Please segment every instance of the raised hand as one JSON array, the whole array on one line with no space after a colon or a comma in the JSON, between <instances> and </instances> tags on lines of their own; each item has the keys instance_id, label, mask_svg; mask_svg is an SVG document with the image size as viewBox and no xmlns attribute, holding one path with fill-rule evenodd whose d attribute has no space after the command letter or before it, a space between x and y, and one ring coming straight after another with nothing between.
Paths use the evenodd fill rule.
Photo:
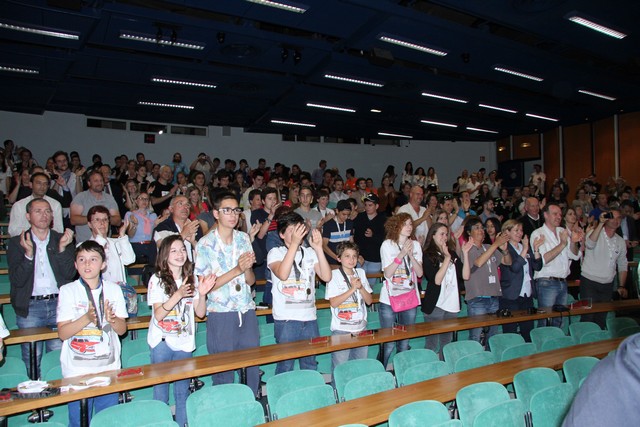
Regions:
<instances>
[{"instance_id":1,"label":"raised hand","mask_svg":"<svg viewBox=\"0 0 640 427\"><path fill-rule=\"evenodd\" d=\"M201 276L198 286L198 291L201 296L202 297L210 292L215 286L217 278L216 274L212 274L205 276Z\"/></svg>"},{"instance_id":2,"label":"raised hand","mask_svg":"<svg viewBox=\"0 0 640 427\"><path fill-rule=\"evenodd\" d=\"M255 253L253 252L245 252L239 256L238 263L238 267L241 271L243 273L252 267L255 262Z\"/></svg>"},{"instance_id":3,"label":"raised hand","mask_svg":"<svg viewBox=\"0 0 640 427\"><path fill-rule=\"evenodd\" d=\"M529 239L527 235L524 235L522 239L522 242L523 246L528 248L529 246Z\"/></svg>"},{"instance_id":4,"label":"raised hand","mask_svg":"<svg viewBox=\"0 0 640 427\"><path fill-rule=\"evenodd\" d=\"M469 239L469 240L462 245L462 250L464 254L468 254L470 250L474 245L472 238Z\"/></svg>"},{"instance_id":5,"label":"raised hand","mask_svg":"<svg viewBox=\"0 0 640 427\"><path fill-rule=\"evenodd\" d=\"M193 297L194 293L194 288L193 284L186 282L188 283L185 283L179 288L177 292L180 294L181 298L186 298Z\"/></svg>"},{"instance_id":6,"label":"raised hand","mask_svg":"<svg viewBox=\"0 0 640 427\"><path fill-rule=\"evenodd\" d=\"M507 233L503 233L501 232L496 234L496 241L499 245L502 250L506 249L506 245L509 241L509 237Z\"/></svg>"},{"instance_id":7,"label":"raised hand","mask_svg":"<svg viewBox=\"0 0 640 427\"><path fill-rule=\"evenodd\" d=\"M65 229L64 233L61 237L59 243L59 252L63 252L67 245L68 246L73 240L74 233L71 229L67 228L68 229Z\"/></svg>"},{"instance_id":8,"label":"raised hand","mask_svg":"<svg viewBox=\"0 0 640 427\"><path fill-rule=\"evenodd\" d=\"M309 243L312 248L317 251L322 249L322 235L320 231L316 229L315 229L311 231L311 234L309 239Z\"/></svg>"},{"instance_id":9,"label":"raised hand","mask_svg":"<svg viewBox=\"0 0 640 427\"><path fill-rule=\"evenodd\" d=\"M262 224L258 221L252 225L248 232L251 242L253 242L253 241L260 230Z\"/></svg>"},{"instance_id":10,"label":"raised hand","mask_svg":"<svg viewBox=\"0 0 640 427\"><path fill-rule=\"evenodd\" d=\"M568 231L565 229L564 229L560 232L559 236L560 242L564 245L566 245L568 240Z\"/></svg>"},{"instance_id":11,"label":"raised hand","mask_svg":"<svg viewBox=\"0 0 640 427\"><path fill-rule=\"evenodd\" d=\"M25 255L30 258L32 258L34 254L34 247L33 243L31 239L31 235L29 231L23 231L20 236L20 243L21 247L25 250Z\"/></svg>"},{"instance_id":12,"label":"raised hand","mask_svg":"<svg viewBox=\"0 0 640 427\"><path fill-rule=\"evenodd\" d=\"M105 309L104 307L105 313L105 317L107 321L107 322L111 323L115 323L115 322L117 318L115 314L115 309L112 304L110 300L106 300ZM93 305L91 305L91 308L93 308Z\"/></svg>"},{"instance_id":13,"label":"raised hand","mask_svg":"<svg viewBox=\"0 0 640 427\"><path fill-rule=\"evenodd\" d=\"M92 323L97 326L97 315L93 304L90 303L89 306L88 310L85 314L86 318L87 316L88 323Z\"/></svg>"},{"instance_id":14,"label":"raised hand","mask_svg":"<svg viewBox=\"0 0 640 427\"><path fill-rule=\"evenodd\" d=\"M292 233L291 240L292 244L299 245L300 245L302 241L307 233L307 228L305 224L304 223L300 223L295 225Z\"/></svg>"}]
</instances>

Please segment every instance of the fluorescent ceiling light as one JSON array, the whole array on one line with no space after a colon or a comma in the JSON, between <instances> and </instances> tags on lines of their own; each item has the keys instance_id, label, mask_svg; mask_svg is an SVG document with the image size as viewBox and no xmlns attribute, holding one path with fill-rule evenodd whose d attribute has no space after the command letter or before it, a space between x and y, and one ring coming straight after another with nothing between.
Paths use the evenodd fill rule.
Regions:
<instances>
[{"instance_id":1,"label":"fluorescent ceiling light","mask_svg":"<svg viewBox=\"0 0 640 427\"><path fill-rule=\"evenodd\" d=\"M11 72L29 74L39 74L39 70L21 67L5 65L0 65L0 71Z\"/></svg>"},{"instance_id":2,"label":"fluorescent ceiling light","mask_svg":"<svg viewBox=\"0 0 640 427\"><path fill-rule=\"evenodd\" d=\"M73 40L79 40L79 35L72 33L57 31L51 29L47 29L43 27L39 28L35 27L28 27L20 25L16 25L5 22L0 22L0 29L5 29L28 33L41 35L46 36L66 39Z\"/></svg>"},{"instance_id":3,"label":"fluorescent ceiling light","mask_svg":"<svg viewBox=\"0 0 640 427\"><path fill-rule=\"evenodd\" d=\"M433 93L426 92L422 92L422 96L440 99L454 102L463 103L468 103L469 101L463 99L446 96Z\"/></svg>"},{"instance_id":4,"label":"fluorescent ceiling light","mask_svg":"<svg viewBox=\"0 0 640 427\"><path fill-rule=\"evenodd\" d=\"M140 101L139 100L138 105L148 106L161 107L169 108L186 109L193 110L195 107L191 105L174 104L168 103L164 103L145 101Z\"/></svg>"},{"instance_id":5,"label":"fluorescent ceiling light","mask_svg":"<svg viewBox=\"0 0 640 427\"><path fill-rule=\"evenodd\" d=\"M575 23L609 36L617 39L621 39L626 38L627 34L621 32L610 28L604 25L595 22L591 19L584 16L581 16L574 12L565 18Z\"/></svg>"},{"instance_id":6,"label":"fluorescent ceiling light","mask_svg":"<svg viewBox=\"0 0 640 427\"><path fill-rule=\"evenodd\" d=\"M504 66L497 65L492 68L496 71L497 71L509 74L523 78L533 80L539 82L543 81L544 79L540 77L515 70L503 67Z\"/></svg>"},{"instance_id":7,"label":"fluorescent ceiling light","mask_svg":"<svg viewBox=\"0 0 640 427\"><path fill-rule=\"evenodd\" d=\"M211 83L203 82L191 81L172 79L161 77L152 77L151 81L158 83L191 86L195 87L212 88L216 88L216 85Z\"/></svg>"},{"instance_id":8,"label":"fluorescent ceiling light","mask_svg":"<svg viewBox=\"0 0 640 427\"><path fill-rule=\"evenodd\" d=\"M246 0L248 1L257 4L275 8L291 12L298 13L304 13L308 10L309 6L297 3L291 2L285 2L269 0Z\"/></svg>"},{"instance_id":9,"label":"fluorescent ceiling light","mask_svg":"<svg viewBox=\"0 0 640 427\"><path fill-rule=\"evenodd\" d=\"M309 123L298 122L282 120L274 119L271 120L271 123L278 124L280 124L296 126L310 127L315 128L316 126L315 124Z\"/></svg>"},{"instance_id":10,"label":"fluorescent ceiling light","mask_svg":"<svg viewBox=\"0 0 640 427\"><path fill-rule=\"evenodd\" d=\"M479 104L480 107L484 108L491 109L499 111L506 112L514 114L518 112L515 110L505 108L491 105L489 104Z\"/></svg>"},{"instance_id":11,"label":"fluorescent ceiling light","mask_svg":"<svg viewBox=\"0 0 640 427\"><path fill-rule=\"evenodd\" d=\"M448 123L435 121L425 120L421 120L422 123L435 125L447 127L457 128L459 126L454 124Z\"/></svg>"},{"instance_id":12,"label":"fluorescent ceiling light","mask_svg":"<svg viewBox=\"0 0 640 427\"><path fill-rule=\"evenodd\" d=\"M411 139L414 137L406 135L398 134L383 132L378 132L378 135L383 136L395 137L402 138Z\"/></svg>"},{"instance_id":13,"label":"fluorescent ceiling light","mask_svg":"<svg viewBox=\"0 0 640 427\"><path fill-rule=\"evenodd\" d=\"M494 134L498 134L498 132L496 131L489 130L480 128L472 127L466 127L467 130L481 132Z\"/></svg>"},{"instance_id":14,"label":"fluorescent ceiling light","mask_svg":"<svg viewBox=\"0 0 640 427\"><path fill-rule=\"evenodd\" d=\"M172 42L171 40L159 39L154 35L143 34L130 32L121 32L119 37L122 39L143 42L165 46L170 46L183 48L197 50L203 50L207 44L198 42L186 41L178 41Z\"/></svg>"},{"instance_id":15,"label":"fluorescent ceiling light","mask_svg":"<svg viewBox=\"0 0 640 427\"><path fill-rule=\"evenodd\" d=\"M350 77L333 74L325 74L324 76L325 78L337 80L352 83L364 85L378 87L383 87L384 84L377 82L364 80L357 78Z\"/></svg>"},{"instance_id":16,"label":"fluorescent ceiling light","mask_svg":"<svg viewBox=\"0 0 640 427\"><path fill-rule=\"evenodd\" d=\"M541 119L556 122L560 120L553 118L539 115L530 113L526 113L525 115L529 117Z\"/></svg>"},{"instance_id":17,"label":"fluorescent ceiling light","mask_svg":"<svg viewBox=\"0 0 640 427\"><path fill-rule=\"evenodd\" d=\"M617 98L595 92L583 89L581 89L577 92L584 94L600 98L611 101L617 100L615 99Z\"/></svg>"},{"instance_id":18,"label":"fluorescent ceiling light","mask_svg":"<svg viewBox=\"0 0 640 427\"><path fill-rule=\"evenodd\" d=\"M309 107L317 108L326 109L345 112L355 113L356 111L355 109L342 107L335 106L322 104L312 103L307 103L306 106Z\"/></svg>"},{"instance_id":19,"label":"fluorescent ceiling light","mask_svg":"<svg viewBox=\"0 0 640 427\"><path fill-rule=\"evenodd\" d=\"M375 109L371 109L370 112L375 113L381 113L382 111L383 110Z\"/></svg>"},{"instance_id":20,"label":"fluorescent ceiling light","mask_svg":"<svg viewBox=\"0 0 640 427\"><path fill-rule=\"evenodd\" d=\"M378 36L378 40L392 44L420 51L441 57L445 56L449 53L442 50L419 44L416 42L401 39L394 36L390 36L382 34Z\"/></svg>"}]
</instances>

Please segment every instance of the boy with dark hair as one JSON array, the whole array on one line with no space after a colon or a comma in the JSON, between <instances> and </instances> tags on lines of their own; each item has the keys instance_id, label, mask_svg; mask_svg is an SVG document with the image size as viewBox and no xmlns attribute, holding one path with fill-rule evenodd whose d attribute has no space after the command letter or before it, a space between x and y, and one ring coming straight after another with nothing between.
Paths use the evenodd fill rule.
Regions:
<instances>
[{"instance_id":1,"label":"boy with dark hair","mask_svg":"<svg viewBox=\"0 0 640 427\"><path fill-rule=\"evenodd\" d=\"M60 288L57 311L57 325L59 338L63 341L60 358L63 378L97 373L121 368L119 335L123 335L127 329L125 319L128 317L122 291L117 284L102 280L101 271L106 268L106 259L103 247L95 241L85 241L75 249L75 266L81 278ZM93 411L96 413L111 406L118 404L118 393L114 393L88 399L89 420ZM80 403L77 401L68 403L69 425L75 427L80 425Z\"/></svg>"},{"instance_id":2,"label":"boy with dark hair","mask_svg":"<svg viewBox=\"0 0 640 427\"><path fill-rule=\"evenodd\" d=\"M273 317L276 343L281 343L315 338L319 335L315 303L315 275L325 282L331 279L331 270L323 253L321 233L316 229L312 229L308 239L310 248L302 247L302 242L309 231L300 215L294 212L288 212L278 217L278 233L285 245L276 247L269 251L267 258L267 265L272 273ZM300 369L316 369L315 356L300 358ZM276 369L276 374L293 370L293 360L278 362Z\"/></svg>"},{"instance_id":3,"label":"boy with dark hair","mask_svg":"<svg viewBox=\"0 0 640 427\"><path fill-rule=\"evenodd\" d=\"M353 241L353 221L349 219L352 209L350 202L347 200L342 200L338 202L336 209L336 214L333 219L328 221L324 224L322 233L323 243L323 249L332 268L338 268L339 264L336 253L337 246L340 242L347 241Z\"/></svg>"}]
</instances>

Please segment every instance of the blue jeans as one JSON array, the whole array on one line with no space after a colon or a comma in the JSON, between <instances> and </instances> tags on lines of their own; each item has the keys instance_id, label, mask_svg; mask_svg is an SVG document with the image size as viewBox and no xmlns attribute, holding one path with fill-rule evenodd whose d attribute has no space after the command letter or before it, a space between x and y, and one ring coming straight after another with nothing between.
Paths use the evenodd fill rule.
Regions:
<instances>
[{"instance_id":1,"label":"blue jeans","mask_svg":"<svg viewBox=\"0 0 640 427\"><path fill-rule=\"evenodd\" d=\"M88 398L87 402L89 422L91 421L92 413L97 413L109 407L117 405L119 397L117 392L93 398ZM80 401L68 402L69 427L80 427ZM117 424L116 419L113 424Z\"/></svg>"},{"instance_id":2,"label":"blue jeans","mask_svg":"<svg viewBox=\"0 0 640 427\"><path fill-rule=\"evenodd\" d=\"M382 265L381 262L376 262L366 261L366 259L362 267L367 275L381 273L382 269ZM373 287L378 280L381 280L377 278L369 278L368 281L370 286Z\"/></svg>"},{"instance_id":3,"label":"blue jeans","mask_svg":"<svg viewBox=\"0 0 640 427\"><path fill-rule=\"evenodd\" d=\"M536 279L536 285L538 300L538 307L551 307L555 304L567 305L567 285L566 281L555 280L543 278ZM562 317L551 318L551 325L553 326L562 327ZM538 326L547 326L547 321L543 319L538 321Z\"/></svg>"},{"instance_id":4,"label":"blue jeans","mask_svg":"<svg viewBox=\"0 0 640 427\"><path fill-rule=\"evenodd\" d=\"M415 322L417 308L415 308L400 312L394 312L389 304L381 303L379 305L379 314L380 324L382 328L391 328L396 323L403 325L413 325ZM395 345L398 353L409 349L409 339L395 341L383 344L383 365L386 369L390 357Z\"/></svg>"},{"instance_id":5,"label":"blue jeans","mask_svg":"<svg viewBox=\"0 0 640 427\"><path fill-rule=\"evenodd\" d=\"M319 336L317 320L307 321L283 320L274 320L274 334L276 343L283 343L304 340L309 340ZM307 356L299 359L300 369L317 370L317 365L315 356ZM282 361L277 363L275 373L275 375L293 370L294 359Z\"/></svg>"},{"instance_id":6,"label":"blue jeans","mask_svg":"<svg viewBox=\"0 0 640 427\"><path fill-rule=\"evenodd\" d=\"M467 301L468 307L468 314L469 316L495 313L499 308L499 297L477 297ZM469 337L470 340L480 341L481 328L475 328L470 330ZM486 343L488 343L490 337L496 334L498 330L498 326L490 326L486 334Z\"/></svg>"},{"instance_id":7,"label":"blue jeans","mask_svg":"<svg viewBox=\"0 0 640 427\"><path fill-rule=\"evenodd\" d=\"M425 348L433 351L439 354L440 359L443 360L442 348L447 344L451 342L453 338L453 333L451 332L426 336L426 341ZM458 313L448 312L437 307L435 307L431 314L424 314L424 322L431 322L440 320L457 318Z\"/></svg>"},{"instance_id":8,"label":"blue jeans","mask_svg":"<svg viewBox=\"0 0 640 427\"><path fill-rule=\"evenodd\" d=\"M350 360L362 359L366 359L368 355L368 347L366 346L361 347L337 351L333 352L331 356L332 360L332 368L331 372L333 373L335 367ZM336 331L332 331L332 335L341 335L350 334L350 332Z\"/></svg>"},{"instance_id":9,"label":"blue jeans","mask_svg":"<svg viewBox=\"0 0 640 427\"><path fill-rule=\"evenodd\" d=\"M174 382L174 396L176 405L175 418L179 426L183 426L187 423L186 406L186 400L190 393L189 387L190 383L190 379L185 379ZM171 350L165 341L161 341L156 347L150 349L151 361L152 364L170 361L173 361L191 358L192 354L189 352ZM169 383L162 383L153 387L153 398L162 402L168 405L169 399Z\"/></svg>"},{"instance_id":10,"label":"blue jeans","mask_svg":"<svg viewBox=\"0 0 640 427\"><path fill-rule=\"evenodd\" d=\"M56 319L58 298L46 300L30 300L29 307L29 313L27 317L16 316L17 326L21 329L35 327L48 327L52 328L57 327L57 323ZM37 372L32 376L29 354L30 356L30 348L29 344L21 344L22 358L26 365L29 377L33 379L40 379L40 362L42 355L42 342L36 342L36 354ZM46 345L47 351L57 350L62 347L62 341L58 339L54 339L46 341Z\"/></svg>"}]
</instances>

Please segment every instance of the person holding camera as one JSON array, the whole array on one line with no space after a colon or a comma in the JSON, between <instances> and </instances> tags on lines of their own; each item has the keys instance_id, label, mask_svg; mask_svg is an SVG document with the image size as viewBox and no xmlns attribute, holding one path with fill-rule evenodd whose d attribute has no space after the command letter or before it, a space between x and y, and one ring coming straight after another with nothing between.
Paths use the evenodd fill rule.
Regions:
<instances>
[{"instance_id":1,"label":"person holding camera","mask_svg":"<svg viewBox=\"0 0 640 427\"><path fill-rule=\"evenodd\" d=\"M598 223L594 229L588 232L585 242L586 247L580 280L580 295L582 299L590 298L594 302L602 302L611 301L615 291L623 298L627 296L627 289L623 286L626 282L628 263L626 255L626 245L624 239L616 233L621 221L622 215L618 209L611 209L607 212L602 212L599 217ZM607 312L581 315L581 321L591 321L596 323L605 330ZM617 267L619 287L613 287Z\"/></svg>"},{"instance_id":2,"label":"person holding camera","mask_svg":"<svg viewBox=\"0 0 640 427\"><path fill-rule=\"evenodd\" d=\"M540 235L533 243L533 254L530 250L528 236L524 235L522 223L517 220L511 219L502 224L502 233L507 235L509 239L507 249L511 256L512 264L501 267L500 286L501 284L502 295L499 299L499 310L527 310L534 307L533 300L533 289L532 280L533 272L539 270L542 266L542 260L539 250L545 239L544 235ZM527 322L511 323L503 325L503 333L517 333L519 327L520 333L526 342L531 342L530 333L534 325L533 321L525 321Z\"/></svg>"}]
</instances>

